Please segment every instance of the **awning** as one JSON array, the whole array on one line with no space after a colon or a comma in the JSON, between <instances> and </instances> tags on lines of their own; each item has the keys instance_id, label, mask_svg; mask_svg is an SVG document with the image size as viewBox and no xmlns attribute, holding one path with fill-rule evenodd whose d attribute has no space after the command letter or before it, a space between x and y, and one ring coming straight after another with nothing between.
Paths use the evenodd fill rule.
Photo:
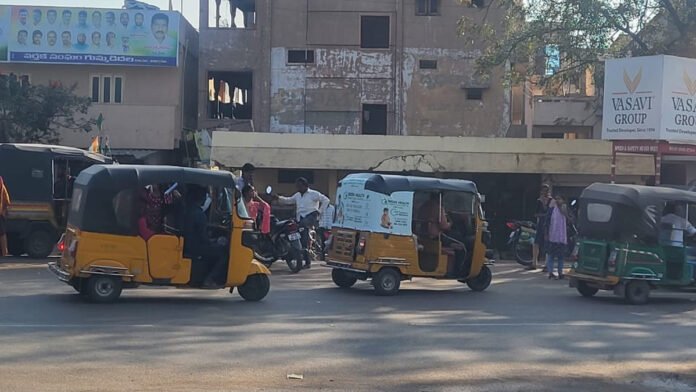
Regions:
<instances>
[{"instance_id":1,"label":"awning","mask_svg":"<svg viewBox=\"0 0 696 392\"><path fill-rule=\"evenodd\" d=\"M215 131L213 135L212 160L228 167L240 167L247 162L252 162L257 168L291 168L394 172L416 171L425 173L446 172L487 173L572 174L610 175L612 148L610 142L597 140L527 139L458 137L398 136L299 134L255 133ZM618 156L618 175L654 176L653 157L628 154Z\"/></svg>"}]
</instances>

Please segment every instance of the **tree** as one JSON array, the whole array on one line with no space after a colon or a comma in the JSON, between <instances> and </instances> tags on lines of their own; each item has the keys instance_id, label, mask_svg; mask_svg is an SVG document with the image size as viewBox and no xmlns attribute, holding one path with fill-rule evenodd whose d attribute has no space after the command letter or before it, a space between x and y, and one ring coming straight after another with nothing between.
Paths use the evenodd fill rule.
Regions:
<instances>
[{"instance_id":1,"label":"tree","mask_svg":"<svg viewBox=\"0 0 696 392\"><path fill-rule=\"evenodd\" d=\"M31 85L12 74L0 76L0 142L47 143L59 143L59 130L63 129L72 130L81 130L89 132L94 121L87 117L87 110L92 101L88 98L75 95L76 85L67 88L57 84L49 86L37 85Z\"/></svg>"},{"instance_id":2,"label":"tree","mask_svg":"<svg viewBox=\"0 0 696 392\"><path fill-rule=\"evenodd\" d=\"M513 68L513 77L524 78L534 75L542 75L538 82L545 84L591 67L595 69L595 84L603 84L602 60L606 58L660 54L684 55L686 51L696 46L696 0L489 0L477 16L463 18L460 23L460 33L467 37L475 37L485 42L485 48L477 62L477 69L482 73L493 67L503 65L508 62L519 65ZM545 62L548 48L560 54L561 68L552 75L544 75L539 64ZM502 9L506 14L501 25L486 16L494 8ZM461 0L471 4L473 0Z\"/></svg>"}]
</instances>

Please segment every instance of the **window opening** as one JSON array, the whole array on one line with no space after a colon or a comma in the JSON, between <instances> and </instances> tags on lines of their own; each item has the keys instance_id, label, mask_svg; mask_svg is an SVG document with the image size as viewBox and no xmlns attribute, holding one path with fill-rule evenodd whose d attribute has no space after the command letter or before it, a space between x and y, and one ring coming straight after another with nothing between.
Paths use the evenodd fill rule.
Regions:
<instances>
[{"instance_id":1,"label":"window opening","mask_svg":"<svg viewBox=\"0 0 696 392\"><path fill-rule=\"evenodd\" d=\"M252 72L208 72L208 92L209 114L210 118L215 119L229 119L248 120L252 119L252 94L253 76Z\"/></svg>"},{"instance_id":2,"label":"window opening","mask_svg":"<svg viewBox=\"0 0 696 392\"><path fill-rule=\"evenodd\" d=\"M94 75L90 77L91 91L91 101L94 103L103 103L107 104L111 103L115 103L119 104L123 102L123 76L105 75Z\"/></svg>"},{"instance_id":3,"label":"window opening","mask_svg":"<svg viewBox=\"0 0 696 392\"><path fill-rule=\"evenodd\" d=\"M439 15L440 13L440 0L416 0L416 15L422 16L426 16Z\"/></svg>"},{"instance_id":4,"label":"window opening","mask_svg":"<svg viewBox=\"0 0 696 392\"><path fill-rule=\"evenodd\" d=\"M420 60L419 63L419 68L422 69L437 69L437 60Z\"/></svg>"},{"instance_id":5,"label":"window opening","mask_svg":"<svg viewBox=\"0 0 696 392\"><path fill-rule=\"evenodd\" d=\"M315 61L315 55L314 50L288 50L288 58L287 60L288 64L313 64Z\"/></svg>"},{"instance_id":6,"label":"window opening","mask_svg":"<svg viewBox=\"0 0 696 392\"><path fill-rule=\"evenodd\" d=\"M390 20L389 16L361 16L361 48L389 48L390 44Z\"/></svg>"},{"instance_id":7,"label":"window opening","mask_svg":"<svg viewBox=\"0 0 696 392\"><path fill-rule=\"evenodd\" d=\"M387 135L387 105L383 104L363 104L362 127L362 133L368 135Z\"/></svg>"},{"instance_id":8,"label":"window opening","mask_svg":"<svg viewBox=\"0 0 696 392\"><path fill-rule=\"evenodd\" d=\"M255 28L257 21L256 4L256 0L209 0L209 19L208 26L212 28L250 29Z\"/></svg>"},{"instance_id":9,"label":"window opening","mask_svg":"<svg viewBox=\"0 0 696 392\"><path fill-rule=\"evenodd\" d=\"M483 96L483 89L481 88L467 88L466 91L466 96L467 100L482 100Z\"/></svg>"}]
</instances>

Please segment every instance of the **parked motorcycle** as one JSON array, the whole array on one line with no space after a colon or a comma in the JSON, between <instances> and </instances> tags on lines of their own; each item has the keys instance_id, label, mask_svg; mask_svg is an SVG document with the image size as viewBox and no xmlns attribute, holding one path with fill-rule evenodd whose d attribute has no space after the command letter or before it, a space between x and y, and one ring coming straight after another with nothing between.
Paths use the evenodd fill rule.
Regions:
<instances>
[{"instance_id":1,"label":"parked motorcycle","mask_svg":"<svg viewBox=\"0 0 696 392\"><path fill-rule=\"evenodd\" d=\"M529 221L520 221L514 220L506 223L507 227L512 230L507 241L508 248L513 251L516 261L520 264L526 266L531 265L533 257L533 246L536 235L536 223Z\"/></svg>"},{"instance_id":2,"label":"parked motorcycle","mask_svg":"<svg viewBox=\"0 0 696 392\"><path fill-rule=\"evenodd\" d=\"M277 260L285 260L291 272L296 273L300 271L303 266L304 252L301 242L300 228L294 219L279 221L275 216L271 216L271 231L269 234L261 235L255 247L255 257L264 264L269 267Z\"/></svg>"},{"instance_id":3,"label":"parked motorcycle","mask_svg":"<svg viewBox=\"0 0 696 392\"><path fill-rule=\"evenodd\" d=\"M536 235L536 223L529 221L510 221L505 224L512 230L509 236L507 244L509 249L513 251L517 262L523 266L527 266L531 265L533 257L533 247ZM577 235L577 229L573 223L569 223L567 228L568 242L568 256L572 253L575 246Z\"/></svg>"}]
</instances>

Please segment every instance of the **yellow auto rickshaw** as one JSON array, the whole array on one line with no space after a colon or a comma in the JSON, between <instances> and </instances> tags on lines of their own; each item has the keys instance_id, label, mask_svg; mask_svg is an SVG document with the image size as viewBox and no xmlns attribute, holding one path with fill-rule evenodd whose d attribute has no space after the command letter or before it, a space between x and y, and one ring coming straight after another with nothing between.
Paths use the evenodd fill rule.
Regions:
<instances>
[{"instance_id":1,"label":"yellow auto rickshaw","mask_svg":"<svg viewBox=\"0 0 696 392\"><path fill-rule=\"evenodd\" d=\"M202 257L186 255L184 240L184 211L199 211L183 209L203 208L207 222L201 222L212 245L217 243L224 254L217 260L226 264L226 275L223 286L232 292L235 287L245 300L258 301L265 297L270 287L269 270L254 259L251 247L256 238L231 172L164 166L97 165L84 170L75 181L67 228L57 247L62 253L61 261L49 263L49 269L62 281L70 285L83 296L95 302L108 302L116 300L124 288L134 288L140 285L187 287L198 288L191 273L204 266ZM143 236L144 192L152 192L153 186L171 203L163 209L162 216L164 231ZM206 192L204 203L185 203L194 190Z\"/></svg>"},{"instance_id":2,"label":"yellow auto rickshaw","mask_svg":"<svg viewBox=\"0 0 696 392\"><path fill-rule=\"evenodd\" d=\"M351 174L340 181L337 194L336 213L325 266L332 268L332 279L337 286L344 288L352 287L357 281L370 279L377 295L393 295L398 292L401 281L417 277L457 280L468 285L473 291L483 291L491 284L492 274L488 265L493 263L486 251L486 244L490 239L481 204L482 198L473 182L460 180L373 174Z\"/></svg>"}]
</instances>

